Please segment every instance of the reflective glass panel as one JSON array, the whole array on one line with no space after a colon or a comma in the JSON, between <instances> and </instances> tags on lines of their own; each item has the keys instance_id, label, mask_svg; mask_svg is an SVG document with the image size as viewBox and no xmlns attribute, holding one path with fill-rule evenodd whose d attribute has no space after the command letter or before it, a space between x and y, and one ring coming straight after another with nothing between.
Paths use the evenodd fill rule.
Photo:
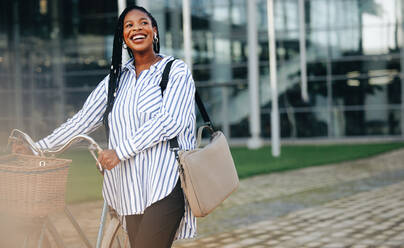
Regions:
<instances>
[{"instance_id":1,"label":"reflective glass panel","mask_svg":"<svg viewBox=\"0 0 404 248\"><path fill-rule=\"evenodd\" d=\"M333 126L333 136L339 137L350 136L361 136L368 135L366 136L379 135L401 135L401 114L399 110L386 108L375 108L367 107L366 109L360 110L344 110L340 108L335 108L332 114Z\"/></svg>"},{"instance_id":2,"label":"reflective glass panel","mask_svg":"<svg viewBox=\"0 0 404 248\"><path fill-rule=\"evenodd\" d=\"M298 138L321 137L327 137L328 133L328 128L327 123L328 113L327 109L317 109L307 112L305 110L295 109L280 109L280 129L282 138L289 138L293 139ZM271 129L270 116L269 112L262 115L262 123L263 137L271 137Z\"/></svg>"}]
</instances>

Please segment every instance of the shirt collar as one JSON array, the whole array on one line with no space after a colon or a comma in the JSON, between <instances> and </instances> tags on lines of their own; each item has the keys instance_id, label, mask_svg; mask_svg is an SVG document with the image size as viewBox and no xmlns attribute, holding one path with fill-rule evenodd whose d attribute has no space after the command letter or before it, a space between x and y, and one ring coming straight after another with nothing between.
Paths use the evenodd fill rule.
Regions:
<instances>
[{"instance_id":1,"label":"shirt collar","mask_svg":"<svg viewBox=\"0 0 404 248\"><path fill-rule=\"evenodd\" d=\"M134 65L133 64L134 58L130 58L125 64L122 69L122 73L123 72L130 69L130 68L135 69Z\"/></svg>"},{"instance_id":2,"label":"shirt collar","mask_svg":"<svg viewBox=\"0 0 404 248\"><path fill-rule=\"evenodd\" d=\"M159 71L163 69L163 66L167 63L165 62L174 58L172 56L168 56L161 54L159 54L157 55L162 57L162 60L159 61L150 66L149 70L150 72ZM134 59L135 58L130 58L129 61L126 62L122 69L122 72L131 69L135 70L135 67L133 63Z\"/></svg>"}]
</instances>

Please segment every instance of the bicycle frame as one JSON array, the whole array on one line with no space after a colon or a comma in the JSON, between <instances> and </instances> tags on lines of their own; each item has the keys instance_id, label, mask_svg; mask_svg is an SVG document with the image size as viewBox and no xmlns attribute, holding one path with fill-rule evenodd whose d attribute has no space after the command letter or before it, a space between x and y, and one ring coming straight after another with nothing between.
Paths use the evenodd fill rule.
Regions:
<instances>
[{"instance_id":1,"label":"bicycle frame","mask_svg":"<svg viewBox=\"0 0 404 248\"><path fill-rule=\"evenodd\" d=\"M69 140L64 145L59 147L56 149L49 149L43 150L35 144L31 137L22 131L17 129L13 129L9 137L8 145L14 141L20 141L22 137L22 140L26 142L33 153L38 156L45 156L45 154L52 155L60 154L67 150L70 146L76 142L80 141L85 140L90 143L88 149L91 154L96 161L99 171L103 174L103 169L101 165L96 156L95 152L101 153L102 149L95 140L86 135L79 135L75 136ZM103 235L103 230L106 222L106 218L108 210L108 206L105 200L104 201L103 208L101 216L100 224L97 239L96 248L100 248ZM92 247L85 234L67 208L65 206L65 213L69 220L73 225L76 230L79 234L81 239L85 243L88 248L92 248ZM17 137L18 134L21 137Z\"/></svg>"}]
</instances>

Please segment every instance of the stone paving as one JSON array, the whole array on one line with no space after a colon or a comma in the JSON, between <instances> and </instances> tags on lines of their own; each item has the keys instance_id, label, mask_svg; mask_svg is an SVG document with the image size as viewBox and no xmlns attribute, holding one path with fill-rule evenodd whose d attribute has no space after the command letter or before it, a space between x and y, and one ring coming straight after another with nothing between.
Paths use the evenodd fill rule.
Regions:
<instances>
[{"instance_id":1,"label":"stone paving","mask_svg":"<svg viewBox=\"0 0 404 248\"><path fill-rule=\"evenodd\" d=\"M332 185L374 176L382 172L404 169L404 150L398 150L382 155L376 157L318 167L314 167L279 173L273 173L268 175L258 176L241 181L240 186L234 194L223 203L224 208L236 205L241 205L251 201L261 201L267 199L279 197L313 189L321 188Z\"/></svg>"},{"instance_id":2,"label":"stone paving","mask_svg":"<svg viewBox=\"0 0 404 248\"><path fill-rule=\"evenodd\" d=\"M294 248L298 247L317 248L336 248L351 247L355 248L376 247L404 247L404 181L390 186L368 192L361 193L328 203L324 205L295 212L276 219L259 222L249 226L187 242L178 242L175 246L176 248L211 247L231 248L248 247L252 248L267 247L277 247Z\"/></svg>"},{"instance_id":3,"label":"stone paving","mask_svg":"<svg viewBox=\"0 0 404 248\"><path fill-rule=\"evenodd\" d=\"M301 210L294 211L272 218L263 215L260 219L247 222L240 221L236 224L222 220L223 216L232 219L241 219L245 212L255 212L250 203L262 204L270 200L282 201L283 197L294 195L305 197L305 193L348 184L356 180L366 179L371 180L384 173L397 174L404 172L404 149L372 158L325 166L308 168L287 172L264 175L242 180L239 189L215 211L211 215L198 220L198 236L195 240L177 241L173 246L177 248L190 247L285 247L391 247L404 247L404 177L398 181L358 193L352 192L347 196L317 205L307 205ZM70 210L87 233L91 242L95 244L97 230L102 205L102 201L70 205ZM77 237L75 232L62 214L57 214L50 217L63 237L67 247L84 247Z\"/></svg>"},{"instance_id":4,"label":"stone paving","mask_svg":"<svg viewBox=\"0 0 404 248\"><path fill-rule=\"evenodd\" d=\"M388 173L395 174L397 171L404 170L404 149L387 153L376 157L341 163L324 166L307 168L291 171L259 176L242 180L238 190L229 198L223 203L221 207L208 216L198 220L198 232L200 236L214 232L222 232L230 227L225 226L222 229L223 223L217 220L223 220L222 215L224 215L237 206L241 205L241 210L243 206L252 207L247 203L256 202L264 202L273 199L281 199L290 195L299 194L335 186L362 179L371 178L384 173ZM238 213L230 213L236 218ZM242 214L246 211L252 211L247 208Z\"/></svg>"}]
</instances>

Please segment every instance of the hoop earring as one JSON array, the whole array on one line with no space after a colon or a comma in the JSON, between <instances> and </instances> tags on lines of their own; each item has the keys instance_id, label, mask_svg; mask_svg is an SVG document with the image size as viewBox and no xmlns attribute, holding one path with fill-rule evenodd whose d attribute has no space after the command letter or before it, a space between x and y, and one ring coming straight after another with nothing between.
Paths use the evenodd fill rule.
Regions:
<instances>
[{"instance_id":1,"label":"hoop earring","mask_svg":"<svg viewBox=\"0 0 404 248\"><path fill-rule=\"evenodd\" d=\"M127 49L127 46L125 42L124 41L122 45L124 49Z\"/></svg>"},{"instance_id":2,"label":"hoop earring","mask_svg":"<svg viewBox=\"0 0 404 248\"><path fill-rule=\"evenodd\" d=\"M154 43L158 43L158 38L156 33L154 33L154 41L153 39Z\"/></svg>"}]
</instances>

